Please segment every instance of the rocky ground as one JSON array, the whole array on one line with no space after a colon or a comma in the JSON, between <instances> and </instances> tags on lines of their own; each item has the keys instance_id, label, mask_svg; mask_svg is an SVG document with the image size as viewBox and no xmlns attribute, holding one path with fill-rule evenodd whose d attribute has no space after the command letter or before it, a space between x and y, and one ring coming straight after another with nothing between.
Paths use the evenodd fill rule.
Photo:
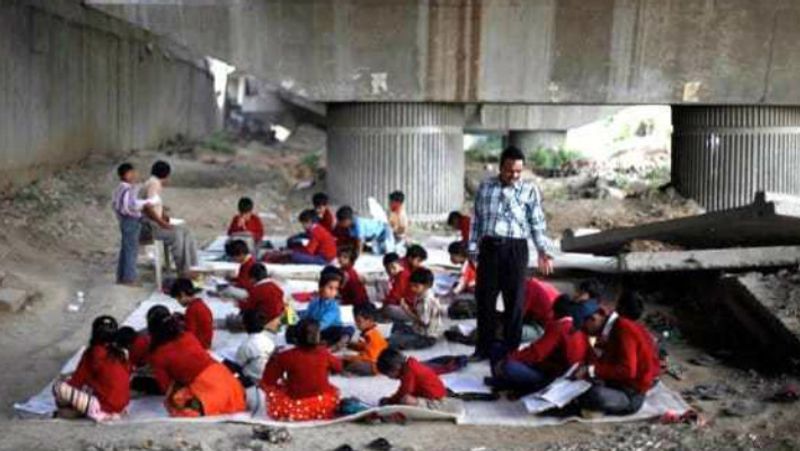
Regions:
<instances>
[{"instance_id":1,"label":"rocky ground","mask_svg":"<svg viewBox=\"0 0 800 451\"><path fill-rule=\"evenodd\" d=\"M436 423L385 426L345 425L293 431L290 444L270 445L253 439L250 427L243 425L208 425L184 423L100 426L84 422L23 420L15 417L12 405L43 388L69 356L86 341L89 321L102 312L124 318L153 287L130 288L113 285L118 233L108 202L115 182L114 169L123 158L94 158L24 189L0 203L0 273L5 274L3 285L36 294L21 312L0 312L0 449L187 450L333 449L346 442L358 450L377 437L385 437L398 449L494 450L521 449L800 449L796 428L800 405L765 401L777 391L796 381L786 376L765 377L750 371L728 367L680 338L679 324L667 324L673 332L667 346L682 381L665 375L667 384L685 392L702 417L702 423L664 425L656 422L619 425L569 425L536 429L497 427L465 427ZM243 195L253 196L260 210L270 215L266 233L285 233L293 229L292 218L316 188L295 189L318 177L311 151L320 148L320 135L307 129L284 146L269 148L253 144L222 153L197 148L189 152L141 152L128 156L144 173L154 159L165 157L173 163L175 176L164 197L176 217L185 218L202 244L217 235L234 212L236 200ZM598 182L576 179L542 180L551 231L555 237L567 228L606 228L692 214L697 207L675 196L648 189L638 193L585 195ZM85 291L87 301L79 312L66 311L77 291ZM658 305L652 309L670 316L670 306ZM482 169L471 170L472 178Z\"/></svg>"}]
</instances>

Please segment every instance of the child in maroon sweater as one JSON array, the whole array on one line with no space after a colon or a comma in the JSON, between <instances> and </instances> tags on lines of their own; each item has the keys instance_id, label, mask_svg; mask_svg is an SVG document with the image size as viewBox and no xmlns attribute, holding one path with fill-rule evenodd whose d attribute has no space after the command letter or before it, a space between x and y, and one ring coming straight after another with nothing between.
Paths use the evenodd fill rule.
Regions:
<instances>
[{"instance_id":1,"label":"child in maroon sweater","mask_svg":"<svg viewBox=\"0 0 800 451\"><path fill-rule=\"evenodd\" d=\"M252 236L256 250L259 248L264 235L264 229L263 224L258 215L254 213L254 204L251 198L243 197L238 201L238 208L239 214L235 215L230 224L228 230L228 235L232 235L244 233Z\"/></svg>"},{"instance_id":2,"label":"child in maroon sweater","mask_svg":"<svg viewBox=\"0 0 800 451\"><path fill-rule=\"evenodd\" d=\"M340 359L332 355L326 347L320 344L320 327L318 321L311 319L303 319L298 323L296 331L296 347L273 355L267 364L260 385L266 395L269 416L276 420L300 421L329 419L334 417L339 403L339 390L328 381L328 373L341 373L343 364Z\"/></svg>"},{"instance_id":3,"label":"child in maroon sweater","mask_svg":"<svg viewBox=\"0 0 800 451\"><path fill-rule=\"evenodd\" d=\"M345 280L340 290L341 305L351 305L355 306L362 305L369 302L367 291L361 276L357 273L354 267L357 257L355 250L350 247L343 247L338 250L338 261L340 268L344 274Z\"/></svg>"},{"instance_id":4,"label":"child in maroon sweater","mask_svg":"<svg viewBox=\"0 0 800 451\"><path fill-rule=\"evenodd\" d=\"M335 259L337 246L335 237L325 228L317 222L316 213L312 210L306 210L300 213L298 220L305 230L308 237L308 243L292 250L291 261L297 264L310 264L327 265Z\"/></svg>"},{"instance_id":5,"label":"child in maroon sweater","mask_svg":"<svg viewBox=\"0 0 800 451\"><path fill-rule=\"evenodd\" d=\"M205 349L210 349L212 343L214 322L212 313L203 300L196 296L201 290L195 288L191 280L183 278L179 278L174 283L170 291L170 296L177 300L178 303L185 308L184 318L186 331L194 334Z\"/></svg>"},{"instance_id":6,"label":"child in maroon sweater","mask_svg":"<svg viewBox=\"0 0 800 451\"><path fill-rule=\"evenodd\" d=\"M439 377L433 370L412 357L406 357L400 352L392 348L387 348L380 355L377 362L377 370L391 379L400 379L400 387L393 395L380 400L380 405L392 405L396 404L422 407L437 410L451 410L457 408L457 401L446 398L447 390Z\"/></svg>"},{"instance_id":7,"label":"child in maroon sweater","mask_svg":"<svg viewBox=\"0 0 800 451\"><path fill-rule=\"evenodd\" d=\"M130 400L130 365L127 359L127 352L118 342L118 325L115 319L109 316L100 316L93 321L89 346L83 354L76 370L69 379L56 382L53 387L53 393L59 410L58 416L66 417L83 416L98 421L117 419L127 406Z\"/></svg>"}]
</instances>

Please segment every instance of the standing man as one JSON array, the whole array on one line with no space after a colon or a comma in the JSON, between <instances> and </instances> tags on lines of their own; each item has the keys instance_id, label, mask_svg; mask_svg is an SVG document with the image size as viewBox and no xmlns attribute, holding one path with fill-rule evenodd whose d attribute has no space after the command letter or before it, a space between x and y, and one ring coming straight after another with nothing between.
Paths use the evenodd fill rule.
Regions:
<instances>
[{"instance_id":1,"label":"standing man","mask_svg":"<svg viewBox=\"0 0 800 451\"><path fill-rule=\"evenodd\" d=\"M552 273L552 261L546 250L545 219L541 206L541 197L538 189L533 183L521 181L521 174L524 167L524 155L520 149L510 146L501 153L499 175L481 182L476 198L468 248L471 261L477 260L477 283L476 287L478 339L473 361L488 359L494 339L497 311L496 306L498 294L502 293L504 305L503 320L504 347L506 351L516 350L520 344L523 321L524 287L529 256L527 239L532 238L538 252L538 270L545 275Z\"/></svg>"},{"instance_id":2,"label":"standing man","mask_svg":"<svg viewBox=\"0 0 800 451\"><path fill-rule=\"evenodd\" d=\"M169 248L176 266L179 276L189 276L190 268L198 263L197 250L194 238L189 229L182 226L171 224L168 216L166 215L163 200L161 196L164 186L168 181L171 171L171 167L166 161L156 161L151 168L151 176L143 186L144 198L151 202L143 210L146 217L143 222L144 228L154 239L163 240Z\"/></svg>"}]
</instances>

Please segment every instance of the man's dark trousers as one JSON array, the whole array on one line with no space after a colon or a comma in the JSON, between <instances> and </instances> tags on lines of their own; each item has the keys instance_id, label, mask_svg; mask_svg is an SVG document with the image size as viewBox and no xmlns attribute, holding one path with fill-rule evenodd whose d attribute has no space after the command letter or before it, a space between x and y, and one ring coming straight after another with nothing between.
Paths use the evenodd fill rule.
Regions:
<instances>
[{"instance_id":1,"label":"man's dark trousers","mask_svg":"<svg viewBox=\"0 0 800 451\"><path fill-rule=\"evenodd\" d=\"M480 243L477 272L476 290L478 339L476 347L476 355L487 358L495 338L497 311L496 306L498 293L502 293L504 307L503 318L503 340L507 350L513 351L519 346L522 334L525 281L529 257L527 239L516 239L484 237Z\"/></svg>"}]
</instances>

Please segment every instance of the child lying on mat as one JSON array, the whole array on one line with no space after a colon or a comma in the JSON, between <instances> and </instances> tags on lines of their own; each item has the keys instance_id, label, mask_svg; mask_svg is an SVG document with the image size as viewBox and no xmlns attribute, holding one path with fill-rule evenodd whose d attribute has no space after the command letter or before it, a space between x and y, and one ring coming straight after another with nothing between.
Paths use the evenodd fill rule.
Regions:
<instances>
[{"instance_id":1,"label":"child lying on mat","mask_svg":"<svg viewBox=\"0 0 800 451\"><path fill-rule=\"evenodd\" d=\"M369 376L377 373L376 363L380 353L388 347L388 343L378 328L376 321L377 310L370 302L354 307L355 322L360 334L360 339L355 343L348 344L348 349L359 352L355 355L348 355L343 358L345 371L351 374L363 376Z\"/></svg>"},{"instance_id":2,"label":"child lying on mat","mask_svg":"<svg viewBox=\"0 0 800 451\"><path fill-rule=\"evenodd\" d=\"M88 347L84 352L76 370L68 379L57 381L52 388L58 410L56 416L64 418L87 417L95 421L116 420L125 410L130 400L130 366L127 356L127 349L119 342L118 325L116 320L109 316L100 316L93 321L91 336Z\"/></svg>"},{"instance_id":3,"label":"child lying on mat","mask_svg":"<svg viewBox=\"0 0 800 451\"><path fill-rule=\"evenodd\" d=\"M338 373L342 371L342 363L337 357L333 356L327 348L320 344L320 325L316 320L308 318L300 321L296 326L296 347L274 354L265 368L260 384L266 395L268 415L275 420L292 421L301 421L330 419L335 416L339 402L339 390L329 382L329 372Z\"/></svg>"},{"instance_id":4,"label":"child lying on mat","mask_svg":"<svg viewBox=\"0 0 800 451\"><path fill-rule=\"evenodd\" d=\"M321 330L321 340L329 346L336 350L341 349L355 333L355 329L351 326L344 326L341 317L341 311L337 297L342 280L342 275L340 269L333 267L326 267L321 273L319 283L319 290L317 296L309 304L305 311L298 312L300 319L312 319L318 322ZM287 342L292 343L297 339L296 333L297 327L287 329Z\"/></svg>"},{"instance_id":5,"label":"child lying on mat","mask_svg":"<svg viewBox=\"0 0 800 451\"><path fill-rule=\"evenodd\" d=\"M392 379L400 379L400 386L394 394L380 400L380 405L403 405L427 408L432 410L449 411L456 409L460 402L446 397L447 391L439 376L431 369L412 357L406 357L399 350L388 348L381 353L378 359L377 368L380 373Z\"/></svg>"}]
</instances>

